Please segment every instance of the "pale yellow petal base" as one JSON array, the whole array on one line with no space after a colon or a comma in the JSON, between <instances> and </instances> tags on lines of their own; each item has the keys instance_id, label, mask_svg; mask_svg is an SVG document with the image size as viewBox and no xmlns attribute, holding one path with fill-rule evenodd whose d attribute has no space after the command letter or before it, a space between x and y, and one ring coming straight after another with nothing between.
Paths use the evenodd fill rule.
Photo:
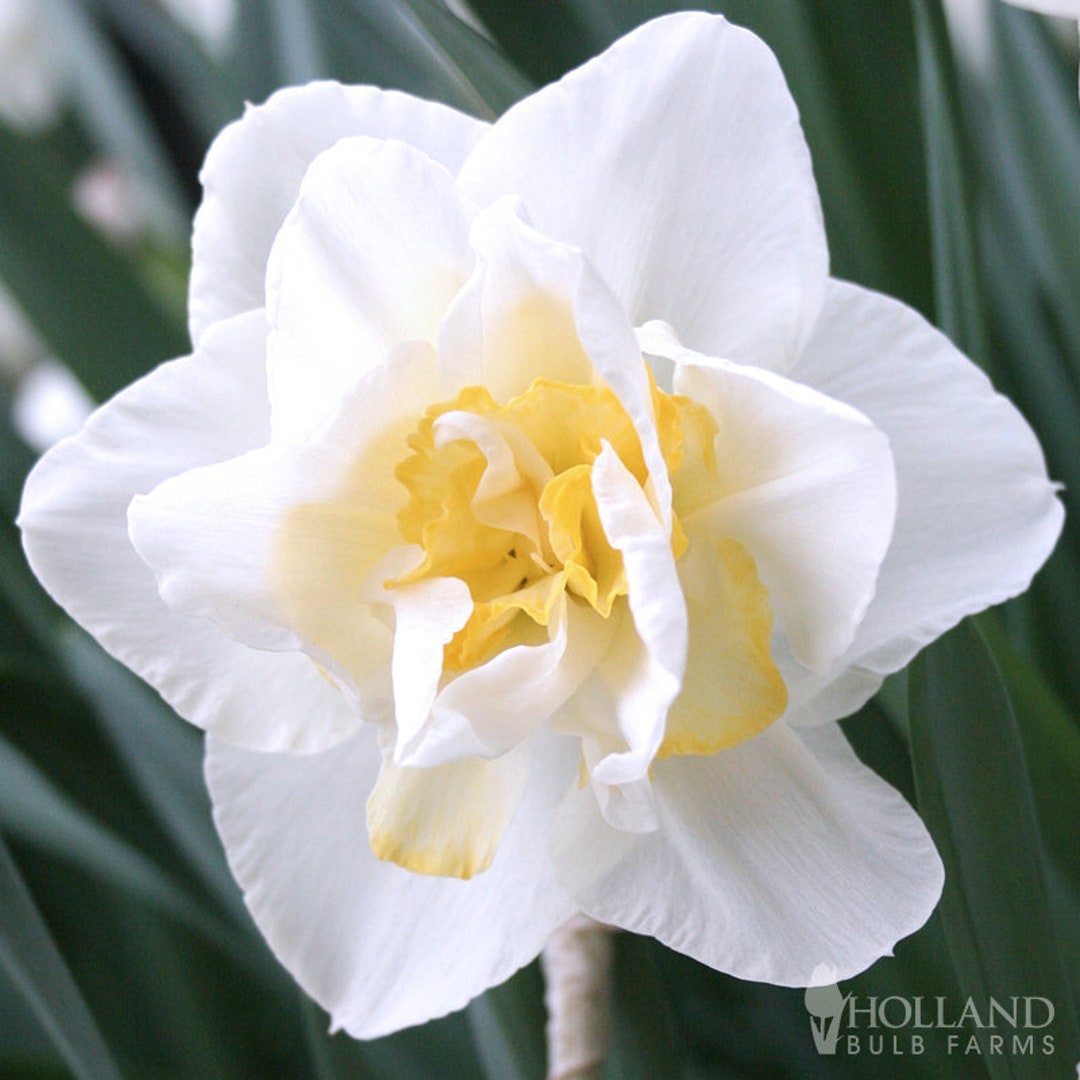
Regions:
<instances>
[{"instance_id":1,"label":"pale yellow petal base","mask_svg":"<svg viewBox=\"0 0 1080 1080\"><path fill-rule=\"evenodd\" d=\"M468 879L490 868L500 840L518 804L525 779L526 761L520 751L495 760L469 758L430 768L400 767L388 759L384 760L376 785L368 799L366 811L369 840L376 856L416 873Z\"/></svg>"}]
</instances>

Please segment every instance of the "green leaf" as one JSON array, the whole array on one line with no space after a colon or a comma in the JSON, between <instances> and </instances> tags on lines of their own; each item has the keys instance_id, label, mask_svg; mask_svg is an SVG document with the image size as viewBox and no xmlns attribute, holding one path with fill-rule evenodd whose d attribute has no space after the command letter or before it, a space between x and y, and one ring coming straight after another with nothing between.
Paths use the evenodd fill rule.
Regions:
<instances>
[{"instance_id":1,"label":"green leaf","mask_svg":"<svg viewBox=\"0 0 1080 1080\"><path fill-rule=\"evenodd\" d=\"M978 261L968 215L970 193L967 181L958 94L948 36L940 5L932 0L913 0L919 64L919 76L926 154L937 323L957 345L977 359L988 357L989 347L981 307L982 289L978 276Z\"/></svg>"},{"instance_id":2,"label":"green leaf","mask_svg":"<svg viewBox=\"0 0 1080 1080\"><path fill-rule=\"evenodd\" d=\"M276 50L279 56L279 66L284 83L297 85L328 76L329 72L317 26L316 5L309 0L269 0L268 9Z\"/></svg>"},{"instance_id":3,"label":"green leaf","mask_svg":"<svg viewBox=\"0 0 1080 1080\"><path fill-rule=\"evenodd\" d=\"M74 0L40 0L48 31L54 35L70 86L69 99L95 144L95 156L119 163L131 170L152 195L143 202L157 229L176 242L184 242L188 224L182 192L161 137L113 45L84 7Z\"/></svg>"},{"instance_id":4,"label":"green leaf","mask_svg":"<svg viewBox=\"0 0 1080 1080\"><path fill-rule=\"evenodd\" d=\"M108 885L133 893L233 954L244 955L245 949L237 933L209 913L150 860L89 815L60 790L15 746L0 734L0 827L7 833L79 865Z\"/></svg>"},{"instance_id":5,"label":"green leaf","mask_svg":"<svg viewBox=\"0 0 1080 1080\"><path fill-rule=\"evenodd\" d=\"M477 1052L489 1080L541 1080L546 1074L546 1050L545 1035L547 1016L544 1000L543 978L538 963L534 962L520 971L500 986L491 989L470 1003L466 1011Z\"/></svg>"},{"instance_id":6,"label":"green leaf","mask_svg":"<svg viewBox=\"0 0 1080 1080\"><path fill-rule=\"evenodd\" d=\"M1080 728L1043 676L1011 643L992 612L976 620L1004 679L1019 722L1018 727L1031 780L1031 786L1043 838L1048 849L1072 878L1080 897L1080 864L1076 859L1076 798L1080 788Z\"/></svg>"},{"instance_id":7,"label":"green leaf","mask_svg":"<svg viewBox=\"0 0 1080 1080\"><path fill-rule=\"evenodd\" d=\"M329 1023L326 1013L298 990L305 1042L312 1069L312 1080L332 1080L336 1077L346 1077L350 1080L378 1080L378 1075L368 1065L363 1052L363 1045L343 1034L329 1035L328 1030ZM401 1072L402 1077L408 1073Z\"/></svg>"},{"instance_id":8,"label":"green leaf","mask_svg":"<svg viewBox=\"0 0 1080 1080\"><path fill-rule=\"evenodd\" d=\"M1080 307L1080 246L1076 242L1076 224L1080 217L1080 184L1076 183L1080 161L1080 109L1077 104L1077 85L1075 57L1065 62L1059 51L1052 48L1043 23L1038 17L1005 4L992 6L990 13L1001 71L996 101L992 103L994 126L1008 144L1007 156L1019 159L1022 170L1011 178L1009 197L1025 202L1027 234L1048 282L1064 306L1076 317ZM1080 354L1062 358L1071 363L1074 375L1080 375Z\"/></svg>"},{"instance_id":9,"label":"green leaf","mask_svg":"<svg viewBox=\"0 0 1080 1080\"><path fill-rule=\"evenodd\" d=\"M81 1080L120 1080L121 1075L80 992L36 907L6 846L0 836L0 966L20 991L70 1069Z\"/></svg>"},{"instance_id":10,"label":"green leaf","mask_svg":"<svg viewBox=\"0 0 1080 1080\"><path fill-rule=\"evenodd\" d=\"M618 30L601 16L599 26L594 18L602 4L588 4L578 0L538 0L526 5L510 5L501 0L473 0L472 6L500 46L538 86L552 82L599 51L618 35Z\"/></svg>"},{"instance_id":11,"label":"green leaf","mask_svg":"<svg viewBox=\"0 0 1080 1080\"><path fill-rule=\"evenodd\" d=\"M615 937L614 990L614 1016L611 1065L620 1080L678 1080L688 1075L684 1044L679 1037L668 1003L668 988L664 985L655 957L656 944L649 939L621 932Z\"/></svg>"},{"instance_id":12,"label":"green leaf","mask_svg":"<svg viewBox=\"0 0 1080 1080\"><path fill-rule=\"evenodd\" d=\"M1065 943L1063 954L1073 988L1080 986L1080 865L1076 858L1076 801L1080 786L1080 727L1038 669L1015 649L992 612L978 618L978 623L992 650L1015 707L1036 810L1047 858L1051 897Z\"/></svg>"},{"instance_id":13,"label":"green leaf","mask_svg":"<svg viewBox=\"0 0 1080 1080\"><path fill-rule=\"evenodd\" d=\"M256 101L259 96L249 87L238 85L233 69L211 60L196 39L167 14L164 6L147 3L133 3L129 0L86 0L107 17L110 27L145 67L170 90L186 122L191 124L199 142L205 144L224 126L240 114L246 94ZM243 41L250 31L240 16L238 36Z\"/></svg>"},{"instance_id":14,"label":"green leaf","mask_svg":"<svg viewBox=\"0 0 1080 1080\"><path fill-rule=\"evenodd\" d=\"M494 118L532 91L533 84L485 38L448 12L447 8L437 0L397 0L403 24L408 26L410 36L424 43L433 61L449 80L468 82L489 115ZM379 6L378 0L365 0L365 6L372 10Z\"/></svg>"},{"instance_id":15,"label":"green leaf","mask_svg":"<svg viewBox=\"0 0 1080 1080\"><path fill-rule=\"evenodd\" d=\"M399 1077L437 1077L441 1080L476 1080L482 1069L476 1055L467 1020L461 1011L449 1016L381 1038L356 1044L368 1068L375 1076L389 1080Z\"/></svg>"},{"instance_id":16,"label":"green leaf","mask_svg":"<svg viewBox=\"0 0 1080 1080\"><path fill-rule=\"evenodd\" d=\"M1061 947L1049 897L1038 825L1027 775L1022 745L1006 691L984 641L973 624L966 622L923 651L910 668L910 721L913 761L920 809L946 867L946 883L940 909L950 952L962 993L985 1005L990 996L1005 1002L1013 995L1038 995L1052 1000L1057 1014L1052 1028L1059 1060L1076 1062L1080 1056L1072 994L1060 957ZM1045 1061L1022 1056L986 1055L985 1062L994 1078L1045 1077Z\"/></svg>"},{"instance_id":17,"label":"green leaf","mask_svg":"<svg viewBox=\"0 0 1080 1080\"><path fill-rule=\"evenodd\" d=\"M246 928L251 924L238 889L228 869L212 824L209 798L202 772L202 739L195 730L178 719L147 686L110 658L84 633L69 626L57 636L57 645L63 664L84 697L94 706L104 729L144 800L153 809L161 826L225 911Z\"/></svg>"},{"instance_id":18,"label":"green leaf","mask_svg":"<svg viewBox=\"0 0 1080 1080\"><path fill-rule=\"evenodd\" d=\"M489 43L433 0L329 0L322 6L324 45L335 75L346 81L366 82L438 100L482 118L492 119L531 90L529 82Z\"/></svg>"}]
</instances>

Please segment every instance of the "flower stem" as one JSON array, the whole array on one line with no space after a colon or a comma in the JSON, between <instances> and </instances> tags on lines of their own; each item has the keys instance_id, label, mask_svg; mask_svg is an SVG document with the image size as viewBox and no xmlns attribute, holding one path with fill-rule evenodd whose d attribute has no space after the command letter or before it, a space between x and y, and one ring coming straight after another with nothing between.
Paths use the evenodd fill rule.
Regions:
<instances>
[{"instance_id":1,"label":"flower stem","mask_svg":"<svg viewBox=\"0 0 1080 1080\"><path fill-rule=\"evenodd\" d=\"M613 939L611 928L579 914L569 920L554 932L543 951L541 961L546 983L545 1001L547 1008L548 1080L601 1080L604 1074L610 1042Z\"/></svg>"}]
</instances>

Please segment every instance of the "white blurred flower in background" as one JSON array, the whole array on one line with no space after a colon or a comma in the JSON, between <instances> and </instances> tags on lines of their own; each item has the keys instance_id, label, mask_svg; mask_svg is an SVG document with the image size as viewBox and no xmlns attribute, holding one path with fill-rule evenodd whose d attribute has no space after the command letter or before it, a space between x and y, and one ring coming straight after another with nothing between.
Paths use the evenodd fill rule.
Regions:
<instances>
[{"instance_id":1,"label":"white blurred flower in background","mask_svg":"<svg viewBox=\"0 0 1080 1080\"><path fill-rule=\"evenodd\" d=\"M42 18L42 0L4 0L0 5L0 120L19 129L34 130L46 127L56 120L61 110L65 89L65 65L63 51L49 33L47 21Z\"/></svg>"},{"instance_id":2,"label":"white blurred flower in background","mask_svg":"<svg viewBox=\"0 0 1080 1080\"><path fill-rule=\"evenodd\" d=\"M82 385L68 369L49 355L48 350L14 297L0 283L0 375L12 388L11 412L12 420L19 435L31 448L40 453L79 429L93 409L94 403Z\"/></svg>"},{"instance_id":3,"label":"white blurred flower in background","mask_svg":"<svg viewBox=\"0 0 1080 1080\"><path fill-rule=\"evenodd\" d=\"M59 29L66 24L56 13L78 16L77 8L68 8L71 0L1 0L0 5L0 121L18 129L32 131L46 128L57 120L72 86L68 35ZM220 57L228 51L235 28L238 11L236 0L157 0L161 8L199 39L209 55Z\"/></svg>"},{"instance_id":4,"label":"white blurred flower in background","mask_svg":"<svg viewBox=\"0 0 1080 1080\"><path fill-rule=\"evenodd\" d=\"M227 53L231 45L238 14L237 0L157 0L161 7L165 8L173 18L200 39L209 54L218 57Z\"/></svg>"}]
</instances>

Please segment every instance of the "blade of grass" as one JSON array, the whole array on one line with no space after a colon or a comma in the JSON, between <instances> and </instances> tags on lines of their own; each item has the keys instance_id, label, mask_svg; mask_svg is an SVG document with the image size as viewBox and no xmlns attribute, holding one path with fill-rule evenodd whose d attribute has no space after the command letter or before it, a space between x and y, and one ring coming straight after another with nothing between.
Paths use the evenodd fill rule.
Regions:
<instances>
[{"instance_id":1,"label":"blade of grass","mask_svg":"<svg viewBox=\"0 0 1080 1080\"><path fill-rule=\"evenodd\" d=\"M1046 880L1040 836L1020 738L1008 697L985 643L973 624L967 621L922 652L910 669L910 719L912 752L919 808L946 866L946 884L939 910L962 994L979 1002L1019 995L1039 995L1053 1001L1056 1012L1053 1032L1058 1053L1067 1061L1080 1060L1080 1048L1071 989L1060 956L1061 947ZM1045 1063L1025 1056L987 1055L984 1060L994 1080L1045 1077Z\"/></svg>"},{"instance_id":2,"label":"blade of grass","mask_svg":"<svg viewBox=\"0 0 1080 1080\"><path fill-rule=\"evenodd\" d=\"M55 944L4 842L0 836L0 965L22 994L65 1062L79 1080L120 1080L121 1075L79 990Z\"/></svg>"},{"instance_id":3,"label":"blade of grass","mask_svg":"<svg viewBox=\"0 0 1080 1080\"><path fill-rule=\"evenodd\" d=\"M970 196L956 82L947 29L940 5L930 0L913 0L927 166L937 323L961 349L984 363L990 352L981 303L983 290L978 276L978 261L967 212Z\"/></svg>"},{"instance_id":4,"label":"blade of grass","mask_svg":"<svg viewBox=\"0 0 1080 1080\"><path fill-rule=\"evenodd\" d=\"M62 793L27 757L0 734L0 827L8 834L77 864L106 884L133 893L235 956L244 957L249 951L238 933L215 917L176 884L147 857L100 824Z\"/></svg>"},{"instance_id":5,"label":"blade of grass","mask_svg":"<svg viewBox=\"0 0 1080 1080\"><path fill-rule=\"evenodd\" d=\"M544 1001L543 978L535 962L524 968L504 983L472 1001L466 1011L477 1052L489 1080L541 1080L546 1074L546 1057L545 1032L547 1017Z\"/></svg>"},{"instance_id":6,"label":"blade of grass","mask_svg":"<svg viewBox=\"0 0 1080 1080\"><path fill-rule=\"evenodd\" d=\"M181 354L187 350L186 331L143 284L135 267L75 215L62 176L57 177L40 143L0 131L0 263L0 276L16 296L34 325L56 354L68 364L94 398L104 399L168 356Z\"/></svg>"},{"instance_id":7,"label":"blade of grass","mask_svg":"<svg viewBox=\"0 0 1080 1080\"><path fill-rule=\"evenodd\" d=\"M224 910L246 929L251 921L242 903L240 893L228 869L211 820L209 799L202 773L202 744L195 730L180 722L146 686L102 653L86 635L72 627L63 629L58 638L58 647L65 670L71 673L75 685L94 707L107 734L144 799L156 813L159 822Z\"/></svg>"}]
</instances>

